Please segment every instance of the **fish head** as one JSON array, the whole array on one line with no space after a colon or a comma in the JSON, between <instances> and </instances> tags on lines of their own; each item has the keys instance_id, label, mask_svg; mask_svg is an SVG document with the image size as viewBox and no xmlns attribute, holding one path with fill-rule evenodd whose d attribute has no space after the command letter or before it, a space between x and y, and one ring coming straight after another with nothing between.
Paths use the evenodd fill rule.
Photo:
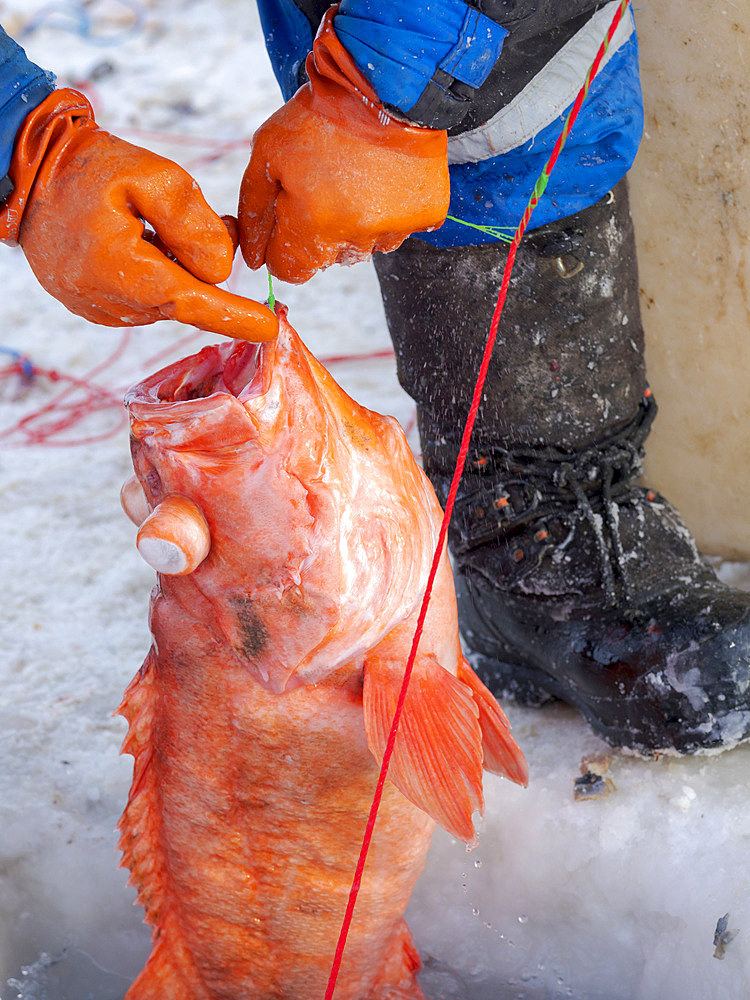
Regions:
<instances>
[{"instance_id":1,"label":"fish head","mask_svg":"<svg viewBox=\"0 0 750 1000\"><path fill-rule=\"evenodd\" d=\"M357 405L306 349L281 309L279 338L267 343L230 342L211 346L168 367L132 388L125 399L130 415L133 464L152 518L156 518L175 496L196 507L207 528L206 557L175 574L160 574L160 590L202 619L211 618L210 628L264 687L277 693L297 684L314 683L349 660L356 660L414 608L417 582L426 578L431 550L421 542L433 536L435 502L396 422Z\"/></svg>"}]
</instances>

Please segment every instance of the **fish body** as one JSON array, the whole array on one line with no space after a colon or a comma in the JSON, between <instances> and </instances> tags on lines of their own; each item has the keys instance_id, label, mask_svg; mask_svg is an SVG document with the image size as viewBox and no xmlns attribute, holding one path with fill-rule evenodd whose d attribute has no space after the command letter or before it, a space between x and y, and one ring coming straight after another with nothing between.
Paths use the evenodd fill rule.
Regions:
<instances>
[{"instance_id":1,"label":"fish body","mask_svg":"<svg viewBox=\"0 0 750 1000\"><path fill-rule=\"evenodd\" d=\"M414 462L398 423L355 404L307 350L282 313L280 337L272 343L215 345L152 376L127 394L138 496L139 548L160 571L151 602L153 645L120 706L130 725L123 750L134 755L133 785L120 825L122 854L153 932L153 951L125 1000L306 1000L323 997L438 534L441 512L429 482ZM482 766L525 783L526 766L500 710L461 657L451 572L444 553L429 610L336 989L339 1000L394 1000L423 997L415 978L420 962L402 915L438 822L467 842L474 838L473 814L482 808Z\"/></svg>"}]
</instances>

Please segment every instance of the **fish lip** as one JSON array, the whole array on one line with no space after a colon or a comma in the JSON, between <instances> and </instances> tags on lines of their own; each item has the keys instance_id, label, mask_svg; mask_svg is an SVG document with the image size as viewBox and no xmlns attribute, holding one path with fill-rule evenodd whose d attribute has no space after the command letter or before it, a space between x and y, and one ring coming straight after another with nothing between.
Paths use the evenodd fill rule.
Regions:
<instances>
[{"instance_id":1,"label":"fish lip","mask_svg":"<svg viewBox=\"0 0 750 1000\"><path fill-rule=\"evenodd\" d=\"M287 307L276 301L276 311L280 325L277 339L259 343L233 339L206 346L199 352L176 361L137 383L126 392L124 401L127 408L132 411L132 407L153 407L151 414L167 409L173 412L175 407L193 413L228 395L242 403L263 395L270 387L273 371L273 360L277 357L282 344L287 344L293 333L286 320Z\"/></svg>"},{"instance_id":2,"label":"fish lip","mask_svg":"<svg viewBox=\"0 0 750 1000\"><path fill-rule=\"evenodd\" d=\"M138 442L148 443L157 450L219 452L234 448L257 446L263 427L267 431L279 418L286 359L297 343L296 336L286 321L286 309L276 303L280 324L279 335L275 340L259 343L237 340L230 340L205 346L200 352L178 360L140 381L127 391L124 401L130 420L131 447L136 447Z\"/></svg>"},{"instance_id":3,"label":"fish lip","mask_svg":"<svg viewBox=\"0 0 750 1000\"><path fill-rule=\"evenodd\" d=\"M249 446L258 439L259 415L264 410L263 399L272 381L274 342L258 345L240 340L206 346L198 353L176 361L131 387L125 395L125 405L129 414L131 441L149 442L156 450L218 452L228 449ZM234 379L225 380L228 362L235 353L245 359L245 365L235 363Z\"/></svg>"}]
</instances>

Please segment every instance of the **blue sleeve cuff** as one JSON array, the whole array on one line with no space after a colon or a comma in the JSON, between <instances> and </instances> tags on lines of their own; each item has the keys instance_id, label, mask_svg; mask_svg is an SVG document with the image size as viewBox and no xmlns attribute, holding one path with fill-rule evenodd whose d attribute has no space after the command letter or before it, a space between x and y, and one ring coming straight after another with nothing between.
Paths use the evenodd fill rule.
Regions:
<instances>
[{"instance_id":1,"label":"blue sleeve cuff","mask_svg":"<svg viewBox=\"0 0 750 1000\"><path fill-rule=\"evenodd\" d=\"M9 37L0 26L0 178L5 178L8 173L16 135L27 115L55 90L55 77L30 61L22 48Z\"/></svg>"},{"instance_id":2,"label":"blue sleeve cuff","mask_svg":"<svg viewBox=\"0 0 750 1000\"><path fill-rule=\"evenodd\" d=\"M415 0L411 3L395 2L382 3L377 0L342 0L334 25L337 35L384 104L398 109L408 116L434 78L444 82L447 77L473 89L483 84L500 55L507 30L462 0Z\"/></svg>"}]
</instances>

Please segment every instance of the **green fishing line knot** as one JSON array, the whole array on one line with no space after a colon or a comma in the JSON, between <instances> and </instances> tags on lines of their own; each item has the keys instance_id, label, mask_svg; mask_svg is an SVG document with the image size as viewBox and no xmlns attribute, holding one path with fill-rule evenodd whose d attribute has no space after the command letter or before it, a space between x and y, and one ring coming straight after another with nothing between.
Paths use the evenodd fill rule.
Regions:
<instances>
[{"instance_id":1,"label":"green fishing line knot","mask_svg":"<svg viewBox=\"0 0 750 1000\"><path fill-rule=\"evenodd\" d=\"M268 279L268 286L269 290L268 299L268 306L275 315L275 309L276 301L275 296L273 291L272 276L270 271L271 270L267 271Z\"/></svg>"}]
</instances>

